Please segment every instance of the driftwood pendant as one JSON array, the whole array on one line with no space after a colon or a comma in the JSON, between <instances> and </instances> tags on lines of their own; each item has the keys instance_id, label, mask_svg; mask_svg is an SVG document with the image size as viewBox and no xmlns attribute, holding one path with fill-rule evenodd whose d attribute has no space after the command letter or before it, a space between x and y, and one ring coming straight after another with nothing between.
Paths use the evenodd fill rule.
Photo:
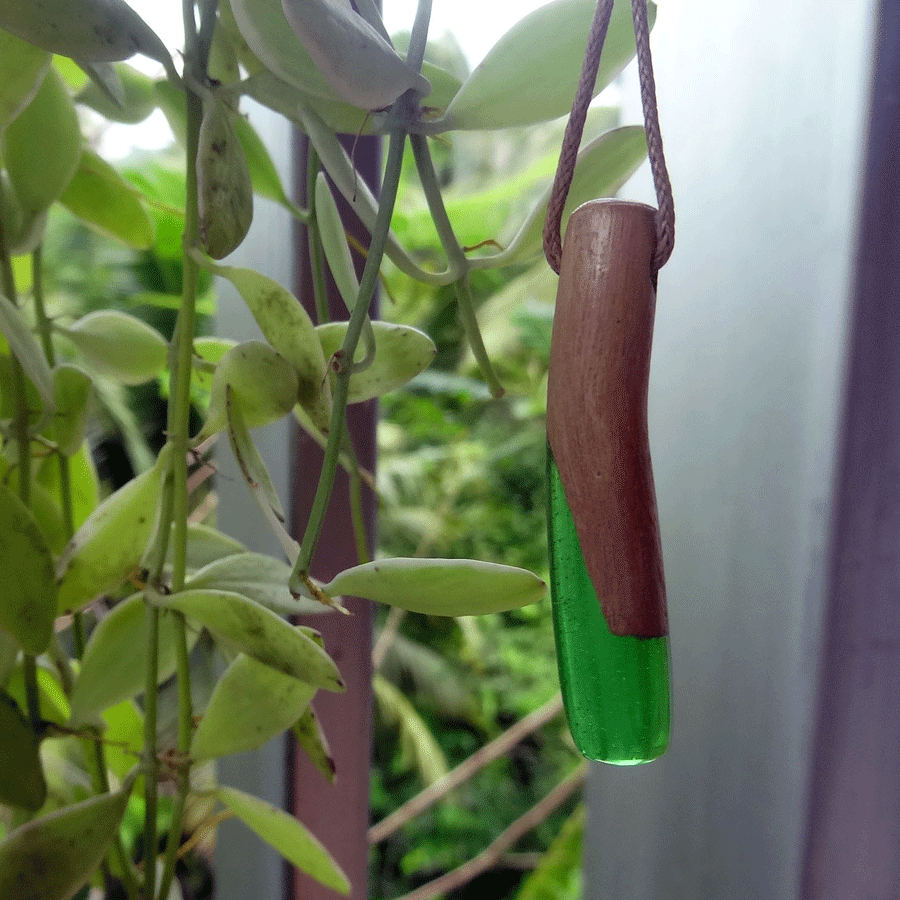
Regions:
<instances>
[{"instance_id":1,"label":"driftwood pendant","mask_svg":"<svg viewBox=\"0 0 900 900\"><path fill-rule=\"evenodd\" d=\"M670 710L668 628L662 558L647 429L647 396L655 301L652 265L655 248L655 209L641 204L606 199L583 204L570 218L565 235L551 347L547 413L551 592L560 679L570 728L580 751L589 758L619 764L644 763L662 754L668 745Z\"/></svg>"}]
</instances>

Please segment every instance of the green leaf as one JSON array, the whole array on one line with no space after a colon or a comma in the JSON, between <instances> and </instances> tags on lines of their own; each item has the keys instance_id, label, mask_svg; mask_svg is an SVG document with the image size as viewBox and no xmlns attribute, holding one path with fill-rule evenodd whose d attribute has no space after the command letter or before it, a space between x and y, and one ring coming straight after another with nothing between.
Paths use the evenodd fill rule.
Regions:
<instances>
[{"instance_id":1,"label":"green leaf","mask_svg":"<svg viewBox=\"0 0 900 900\"><path fill-rule=\"evenodd\" d=\"M129 124L136 124L145 120L157 107L155 84L153 79L128 64L118 63L112 66L121 81L123 91L123 102L119 104L113 102L109 94L92 81L74 97L76 102L89 107L109 120Z\"/></svg>"},{"instance_id":2,"label":"green leaf","mask_svg":"<svg viewBox=\"0 0 900 900\"><path fill-rule=\"evenodd\" d=\"M0 332L6 339L13 354L32 383L43 401L45 414L52 414L55 408L53 377L43 352L27 325L19 309L4 295L0 293Z\"/></svg>"},{"instance_id":3,"label":"green leaf","mask_svg":"<svg viewBox=\"0 0 900 900\"><path fill-rule=\"evenodd\" d=\"M546 590L546 584L532 573L520 568L466 559L389 558L368 563L342 571L323 588L327 594L355 596L429 615L461 616L477 615L514 609L541 600Z\"/></svg>"},{"instance_id":4,"label":"green leaf","mask_svg":"<svg viewBox=\"0 0 900 900\"><path fill-rule=\"evenodd\" d=\"M103 61L95 62L85 60L79 63L75 63L75 67L80 70L82 74L88 76L88 81L94 85L112 103L120 107L124 106L125 98L124 86L118 71L112 63ZM74 85L71 79L71 74L59 65L59 60L66 58L56 54L54 58L54 65L60 72L69 88L75 90L84 86L84 84Z\"/></svg>"},{"instance_id":5,"label":"green leaf","mask_svg":"<svg viewBox=\"0 0 900 900\"><path fill-rule=\"evenodd\" d=\"M53 69L49 69L32 101L7 127L4 146L4 160L18 199L26 218L44 212L59 198L77 169L82 151L80 129L75 109L60 75Z\"/></svg>"},{"instance_id":6,"label":"green leaf","mask_svg":"<svg viewBox=\"0 0 900 900\"><path fill-rule=\"evenodd\" d=\"M69 702L56 676L40 662L36 668L38 690L39 708L42 720L62 725L68 722L70 715ZM27 708L27 690L25 682L25 666L21 659L11 673L5 689L22 710Z\"/></svg>"},{"instance_id":7,"label":"green leaf","mask_svg":"<svg viewBox=\"0 0 900 900\"><path fill-rule=\"evenodd\" d=\"M189 571L199 570L220 559L236 554L240 554L245 551L245 546L238 541L224 534L211 526L200 523L188 523L187 567ZM169 560L170 562L173 543L170 539L169 546Z\"/></svg>"},{"instance_id":8,"label":"green leaf","mask_svg":"<svg viewBox=\"0 0 900 900\"><path fill-rule=\"evenodd\" d=\"M345 895L350 894L350 883L335 861L321 844L296 818L264 801L230 787L219 787L216 793L221 802L263 840L275 849L290 863L328 887Z\"/></svg>"},{"instance_id":9,"label":"green leaf","mask_svg":"<svg viewBox=\"0 0 900 900\"><path fill-rule=\"evenodd\" d=\"M361 134L371 134L383 125L379 115L368 115L363 110L344 101L335 99L325 99L303 91L269 71L263 70L254 73L241 85L246 94L258 102L283 115L291 121L297 121L297 108L300 103L318 115L333 133ZM431 83L432 91L428 96L427 105L429 109L444 110L460 88L461 82L455 75L426 61L422 68L422 73Z\"/></svg>"},{"instance_id":10,"label":"green leaf","mask_svg":"<svg viewBox=\"0 0 900 900\"><path fill-rule=\"evenodd\" d=\"M32 483L30 495L30 510L44 537L49 547L54 553L58 553L65 545L68 539L68 535L61 504L43 485L36 481ZM51 464L57 464L59 458L54 458Z\"/></svg>"},{"instance_id":11,"label":"green leaf","mask_svg":"<svg viewBox=\"0 0 900 900\"><path fill-rule=\"evenodd\" d=\"M336 776L336 767L324 732L311 704L294 725L291 730L298 745L305 753L315 767L330 784L334 784Z\"/></svg>"},{"instance_id":12,"label":"green leaf","mask_svg":"<svg viewBox=\"0 0 900 900\"><path fill-rule=\"evenodd\" d=\"M160 333L138 318L115 310L97 310L81 318L63 332L76 346L89 366L100 374L126 385L141 384L157 376L165 368L168 344Z\"/></svg>"},{"instance_id":13,"label":"green leaf","mask_svg":"<svg viewBox=\"0 0 900 900\"><path fill-rule=\"evenodd\" d=\"M348 403L360 402L383 395L401 387L428 367L435 356L436 348L430 337L423 332L409 326L374 320L372 326L374 332L376 352L374 360L368 368L350 376ZM329 359L341 348L347 328L347 322L331 322L316 327L324 356Z\"/></svg>"},{"instance_id":14,"label":"green leaf","mask_svg":"<svg viewBox=\"0 0 900 900\"><path fill-rule=\"evenodd\" d=\"M15 665L19 650L18 645L5 629L0 628L0 684L6 684L11 672Z\"/></svg>"},{"instance_id":15,"label":"green leaf","mask_svg":"<svg viewBox=\"0 0 900 900\"><path fill-rule=\"evenodd\" d=\"M214 368L228 351L237 345L236 341L224 338L210 337L201 337L194 340L194 355L204 362L212 364L212 367L205 367L195 359L193 376L199 387L207 392L211 392Z\"/></svg>"},{"instance_id":16,"label":"green leaf","mask_svg":"<svg viewBox=\"0 0 900 900\"><path fill-rule=\"evenodd\" d=\"M50 65L51 55L46 51L42 50L4 30L0 30L0 135L9 122L13 120L29 103L37 91Z\"/></svg>"},{"instance_id":17,"label":"green leaf","mask_svg":"<svg viewBox=\"0 0 900 900\"><path fill-rule=\"evenodd\" d=\"M106 758L109 769L120 779L124 779L134 766L135 760L139 758L143 749L143 740L144 722L140 711L134 701L126 700L104 710L101 716L106 725L103 737L106 742ZM139 783L136 789L140 790Z\"/></svg>"},{"instance_id":18,"label":"green leaf","mask_svg":"<svg viewBox=\"0 0 900 900\"><path fill-rule=\"evenodd\" d=\"M256 502L289 559L296 559L299 546L283 527L286 518L267 468L253 442L242 413L240 403L232 397L229 389L227 396L227 431L231 447L243 478L250 489Z\"/></svg>"},{"instance_id":19,"label":"green leaf","mask_svg":"<svg viewBox=\"0 0 900 900\"><path fill-rule=\"evenodd\" d=\"M625 126L607 132L585 146L578 156L577 165L564 210L562 222L566 223L572 211L585 202L598 197L614 195L637 169L646 157L646 141L643 126ZM498 255L473 261L478 267L489 267L527 261L540 255L542 251L542 234L551 188L549 185L544 195L536 204L504 252Z\"/></svg>"},{"instance_id":20,"label":"green leaf","mask_svg":"<svg viewBox=\"0 0 900 900\"><path fill-rule=\"evenodd\" d=\"M85 721L95 714L144 691L149 636L147 629L143 594L137 594L116 605L97 625L88 641L71 697L71 714L75 721ZM159 623L158 683L162 683L176 671L176 649L180 635L173 615L164 613ZM198 629L188 629L188 644L191 648L199 636Z\"/></svg>"},{"instance_id":21,"label":"green leaf","mask_svg":"<svg viewBox=\"0 0 900 900\"><path fill-rule=\"evenodd\" d=\"M292 568L282 560L261 553L241 552L212 562L196 573L187 581L186 588L196 590L205 589L222 590L243 595L281 615L307 615L331 611L329 607L309 598L294 598L287 587Z\"/></svg>"},{"instance_id":22,"label":"green leaf","mask_svg":"<svg viewBox=\"0 0 900 900\"><path fill-rule=\"evenodd\" d=\"M266 68L280 79L308 94L327 100L337 101L341 98L325 79L289 25L282 10L280 0L231 0L230 8L241 35L254 55Z\"/></svg>"},{"instance_id":23,"label":"green leaf","mask_svg":"<svg viewBox=\"0 0 900 900\"><path fill-rule=\"evenodd\" d=\"M288 414L296 403L298 392L298 380L295 370L287 359L266 343L252 340L236 345L227 351L217 365L213 375L207 419L194 443L201 442L224 427L228 416L228 393L240 406L248 427L255 428L270 424Z\"/></svg>"},{"instance_id":24,"label":"green leaf","mask_svg":"<svg viewBox=\"0 0 900 900\"><path fill-rule=\"evenodd\" d=\"M205 626L216 638L220 637L232 642L248 655L277 670L314 686L337 692L346 689L333 660L305 633L295 628L277 615L249 598L231 592L208 590L187 590L159 598L157 602L165 608L176 609Z\"/></svg>"},{"instance_id":25,"label":"green leaf","mask_svg":"<svg viewBox=\"0 0 900 900\"><path fill-rule=\"evenodd\" d=\"M324 173L319 171L315 184L316 221L326 258L337 288L348 310L352 310L355 306L359 291L359 284L340 214Z\"/></svg>"},{"instance_id":26,"label":"green leaf","mask_svg":"<svg viewBox=\"0 0 900 900\"><path fill-rule=\"evenodd\" d=\"M381 716L385 721L398 727L400 731L402 753L404 760L416 770L425 785L429 786L447 774L448 768L444 754L434 735L421 717L400 690L381 676L375 675L372 682L373 691Z\"/></svg>"},{"instance_id":27,"label":"green leaf","mask_svg":"<svg viewBox=\"0 0 900 900\"><path fill-rule=\"evenodd\" d=\"M68 900L87 882L102 860L125 812L133 781L128 781L119 792L103 794L35 819L11 832L0 844L0 898L13 900Z\"/></svg>"},{"instance_id":28,"label":"green leaf","mask_svg":"<svg viewBox=\"0 0 900 900\"><path fill-rule=\"evenodd\" d=\"M38 655L46 649L52 636L56 612L56 586L53 574L52 553L32 514L16 495L4 485L0 485L0 535L4 536L0 544L0 624L7 629L27 654Z\"/></svg>"},{"instance_id":29,"label":"green leaf","mask_svg":"<svg viewBox=\"0 0 900 900\"><path fill-rule=\"evenodd\" d=\"M81 609L95 597L120 585L139 564L154 527L156 505L167 457L161 454L154 468L138 476L108 497L94 510L65 547L57 564L57 577L59 581L59 613Z\"/></svg>"},{"instance_id":30,"label":"green leaf","mask_svg":"<svg viewBox=\"0 0 900 900\"><path fill-rule=\"evenodd\" d=\"M54 422L53 437L60 453L68 457L74 456L82 446L87 426L89 409L88 404L92 383L90 377L78 367L62 363L53 370L56 412Z\"/></svg>"},{"instance_id":31,"label":"green leaf","mask_svg":"<svg viewBox=\"0 0 900 900\"><path fill-rule=\"evenodd\" d=\"M39 754L38 741L34 732L14 700L5 691L0 691L0 803L33 811L39 810L46 800L47 789Z\"/></svg>"},{"instance_id":32,"label":"green leaf","mask_svg":"<svg viewBox=\"0 0 900 900\"><path fill-rule=\"evenodd\" d=\"M316 692L316 687L284 674L244 654L240 654L218 681L192 741L190 755L193 760L212 759L257 748L289 727L300 717Z\"/></svg>"},{"instance_id":33,"label":"green leaf","mask_svg":"<svg viewBox=\"0 0 900 900\"><path fill-rule=\"evenodd\" d=\"M293 366L299 380L298 399L318 427L327 429L331 410L330 396L327 392L326 365L311 319L296 297L274 280L251 269L210 264L208 260L197 259L212 272L230 281L243 299L269 344Z\"/></svg>"},{"instance_id":34,"label":"green leaf","mask_svg":"<svg viewBox=\"0 0 900 900\"><path fill-rule=\"evenodd\" d=\"M96 508L99 502L99 481L95 465L87 442L83 442L79 450L68 461L70 477L74 528L79 528ZM60 469L57 458L47 458L39 470L37 478L39 484L43 486L52 498L60 497Z\"/></svg>"},{"instance_id":35,"label":"green leaf","mask_svg":"<svg viewBox=\"0 0 900 900\"><path fill-rule=\"evenodd\" d=\"M60 202L77 217L101 233L117 239L133 249L147 249L153 244L154 230L152 221L132 186L111 166L92 151L84 150L78 169L60 198Z\"/></svg>"},{"instance_id":36,"label":"green leaf","mask_svg":"<svg viewBox=\"0 0 900 900\"><path fill-rule=\"evenodd\" d=\"M253 187L248 166L233 124L236 114L216 97L204 98L196 165L200 241L207 254L215 259L221 259L235 250L244 241L253 217Z\"/></svg>"},{"instance_id":37,"label":"green leaf","mask_svg":"<svg viewBox=\"0 0 900 900\"><path fill-rule=\"evenodd\" d=\"M580 73L591 22L596 8L596 0L557 0L525 16L497 42L459 90L438 126L443 130L498 129L531 124L556 118L570 111ZM614 4L593 94L598 93L619 73L635 54L635 47L630 5L622 0ZM647 11L651 28L655 18L656 5L651 2Z\"/></svg>"}]
</instances>

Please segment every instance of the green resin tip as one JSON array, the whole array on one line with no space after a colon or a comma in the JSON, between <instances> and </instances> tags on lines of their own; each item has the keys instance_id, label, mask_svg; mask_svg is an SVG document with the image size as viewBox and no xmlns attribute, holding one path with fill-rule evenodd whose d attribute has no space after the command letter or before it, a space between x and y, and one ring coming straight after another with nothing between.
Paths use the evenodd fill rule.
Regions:
<instances>
[{"instance_id":1,"label":"green resin tip","mask_svg":"<svg viewBox=\"0 0 900 900\"><path fill-rule=\"evenodd\" d=\"M549 498L548 527L552 610L560 680L569 727L578 749L588 759L624 766L649 762L663 754L668 746L670 725L669 648L668 637L643 638L610 634L592 582L585 565L577 533L555 462L548 446L548 470Z\"/></svg>"}]
</instances>

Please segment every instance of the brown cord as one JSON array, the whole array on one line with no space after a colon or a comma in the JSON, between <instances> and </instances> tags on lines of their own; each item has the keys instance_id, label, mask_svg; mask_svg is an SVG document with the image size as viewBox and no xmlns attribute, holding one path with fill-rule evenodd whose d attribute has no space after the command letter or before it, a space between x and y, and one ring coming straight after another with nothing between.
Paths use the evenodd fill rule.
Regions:
<instances>
[{"instance_id":1,"label":"brown cord","mask_svg":"<svg viewBox=\"0 0 900 900\"><path fill-rule=\"evenodd\" d=\"M562 144L559 161L549 202L543 235L545 255L550 266L558 275L562 251L561 222L564 208L573 177L588 107L591 101L601 54L612 10L613 0L599 0L592 24L579 83ZM632 0L632 8L641 94L650 165L657 197L657 248L654 263L655 272L659 270L669 258L674 246L675 213L673 196L664 156L656 99L655 84L650 50L646 0Z\"/></svg>"},{"instance_id":2,"label":"brown cord","mask_svg":"<svg viewBox=\"0 0 900 900\"><path fill-rule=\"evenodd\" d=\"M543 240L545 256L552 269L559 275L562 249L561 236L561 221L565 204L573 178L588 108L592 99L600 59L612 11L613 0L598 0L589 36L582 69L571 112L565 131L543 231Z\"/></svg>"}]
</instances>

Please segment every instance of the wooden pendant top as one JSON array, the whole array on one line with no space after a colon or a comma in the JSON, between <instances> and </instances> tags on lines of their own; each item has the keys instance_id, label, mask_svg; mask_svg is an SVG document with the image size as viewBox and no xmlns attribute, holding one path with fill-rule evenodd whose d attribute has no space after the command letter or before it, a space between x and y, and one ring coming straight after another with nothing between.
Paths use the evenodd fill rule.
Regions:
<instances>
[{"instance_id":1,"label":"wooden pendant top","mask_svg":"<svg viewBox=\"0 0 900 900\"><path fill-rule=\"evenodd\" d=\"M655 638L668 633L663 563L647 428L647 400L655 302L653 262L656 242L656 211L650 206L625 201L599 200L582 205L570 217L564 241L550 355L547 422L548 439L578 534L586 567L597 593L609 629L613 634Z\"/></svg>"}]
</instances>

